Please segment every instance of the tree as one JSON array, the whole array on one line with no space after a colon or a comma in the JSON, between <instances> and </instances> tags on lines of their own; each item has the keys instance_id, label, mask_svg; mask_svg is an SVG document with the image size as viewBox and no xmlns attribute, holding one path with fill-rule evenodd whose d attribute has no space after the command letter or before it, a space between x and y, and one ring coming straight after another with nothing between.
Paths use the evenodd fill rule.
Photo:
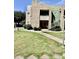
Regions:
<instances>
[{"instance_id":1,"label":"tree","mask_svg":"<svg viewBox=\"0 0 79 59\"><path fill-rule=\"evenodd\" d=\"M23 26L25 22L25 12L15 11L14 12L14 22L17 28L18 27Z\"/></svg>"}]
</instances>

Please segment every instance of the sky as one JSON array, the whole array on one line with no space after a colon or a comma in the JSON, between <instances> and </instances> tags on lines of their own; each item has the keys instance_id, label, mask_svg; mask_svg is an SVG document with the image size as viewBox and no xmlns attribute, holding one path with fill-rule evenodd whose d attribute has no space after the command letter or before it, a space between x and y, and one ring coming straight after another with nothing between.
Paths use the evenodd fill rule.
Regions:
<instances>
[{"instance_id":1,"label":"sky","mask_svg":"<svg viewBox=\"0 0 79 59\"><path fill-rule=\"evenodd\" d=\"M27 10L27 8L26 10L27 6L32 4L32 0L14 0L14 10L17 11L22 11L23 12ZM64 5L65 1L63 0L40 0L40 3L51 5L56 5L60 6Z\"/></svg>"}]
</instances>

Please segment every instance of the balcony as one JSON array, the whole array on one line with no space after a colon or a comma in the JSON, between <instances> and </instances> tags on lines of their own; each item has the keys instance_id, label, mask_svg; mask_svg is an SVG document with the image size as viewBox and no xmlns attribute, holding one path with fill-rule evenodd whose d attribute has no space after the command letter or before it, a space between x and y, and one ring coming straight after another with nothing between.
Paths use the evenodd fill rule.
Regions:
<instances>
[{"instance_id":1,"label":"balcony","mask_svg":"<svg viewBox=\"0 0 79 59\"><path fill-rule=\"evenodd\" d=\"M49 20L49 16L40 16L40 20Z\"/></svg>"}]
</instances>

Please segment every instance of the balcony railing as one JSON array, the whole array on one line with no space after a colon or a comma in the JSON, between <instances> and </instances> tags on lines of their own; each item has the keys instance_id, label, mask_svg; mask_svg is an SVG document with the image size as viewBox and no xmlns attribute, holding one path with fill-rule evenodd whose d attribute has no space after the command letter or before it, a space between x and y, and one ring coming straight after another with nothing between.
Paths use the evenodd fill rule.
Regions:
<instances>
[{"instance_id":1,"label":"balcony railing","mask_svg":"<svg viewBox=\"0 0 79 59\"><path fill-rule=\"evenodd\" d=\"M40 16L40 20L49 20L49 16Z\"/></svg>"}]
</instances>

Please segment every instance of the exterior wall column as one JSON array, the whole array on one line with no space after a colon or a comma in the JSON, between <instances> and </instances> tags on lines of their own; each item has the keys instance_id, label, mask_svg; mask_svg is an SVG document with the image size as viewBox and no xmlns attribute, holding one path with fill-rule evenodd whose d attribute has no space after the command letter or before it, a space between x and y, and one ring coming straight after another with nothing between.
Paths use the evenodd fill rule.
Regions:
<instances>
[{"instance_id":1,"label":"exterior wall column","mask_svg":"<svg viewBox=\"0 0 79 59\"><path fill-rule=\"evenodd\" d=\"M49 9L49 20L48 25L48 29L51 29L51 19L52 15L51 17L51 11Z\"/></svg>"},{"instance_id":2,"label":"exterior wall column","mask_svg":"<svg viewBox=\"0 0 79 59\"><path fill-rule=\"evenodd\" d=\"M31 21L31 8L30 4L27 8L26 15L26 24L31 24L30 19Z\"/></svg>"},{"instance_id":3,"label":"exterior wall column","mask_svg":"<svg viewBox=\"0 0 79 59\"><path fill-rule=\"evenodd\" d=\"M61 8L61 12L60 21L60 26L62 31L64 31L64 8Z\"/></svg>"},{"instance_id":4,"label":"exterior wall column","mask_svg":"<svg viewBox=\"0 0 79 59\"><path fill-rule=\"evenodd\" d=\"M38 28L39 26L39 22L40 24L39 19L39 9L37 5L33 6L32 7L32 15L31 20L31 24L33 28L36 27Z\"/></svg>"},{"instance_id":5,"label":"exterior wall column","mask_svg":"<svg viewBox=\"0 0 79 59\"><path fill-rule=\"evenodd\" d=\"M25 20L25 24L27 24L27 10L25 16L26 17Z\"/></svg>"}]
</instances>

